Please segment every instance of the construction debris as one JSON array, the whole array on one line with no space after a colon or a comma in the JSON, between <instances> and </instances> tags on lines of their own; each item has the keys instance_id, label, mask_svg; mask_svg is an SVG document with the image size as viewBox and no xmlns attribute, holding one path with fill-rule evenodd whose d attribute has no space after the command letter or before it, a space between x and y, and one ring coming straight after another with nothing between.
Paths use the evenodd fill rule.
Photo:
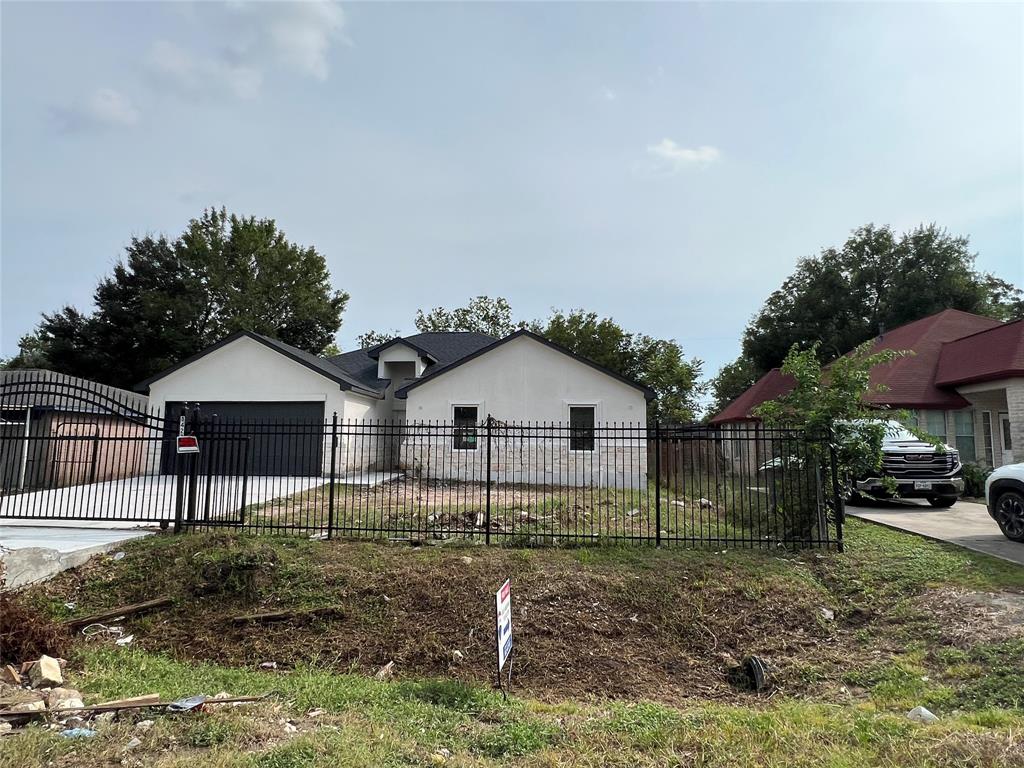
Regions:
<instances>
[{"instance_id":1,"label":"construction debris","mask_svg":"<svg viewBox=\"0 0 1024 768\"><path fill-rule=\"evenodd\" d=\"M63 677L59 662L52 657L44 654L34 663L28 671L30 681L33 687L38 688L49 688L61 686L63 683Z\"/></svg>"},{"instance_id":2,"label":"construction debris","mask_svg":"<svg viewBox=\"0 0 1024 768\"><path fill-rule=\"evenodd\" d=\"M380 668L375 675L376 680L390 680L394 675L394 669L395 665L394 661L390 661Z\"/></svg>"},{"instance_id":3,"label":"construction debris","mask_svg":"<svg viewBox=\"0 0 1024 768\"><path fill-rule=\"evenodd\" d=\"M288 610L233 616L230 621L235 624L243 624L252 622L269 623L294 619L302 619L330 615L339 614L341 609L337 606L329 606L320 608L300 610Z\"/></svg>"},{"instance_id":4,"label":"construction debris","mask_svg":"<svg viewBox=\"0 0 1024 768\"><path fill-rule=\"evenodd\" d=\"M74 630L91 624L95 624L114 619L119 619L129 616L169 606L174 602L170 596L161 597L139 603L122 606L111 610L87 616L69 619L64 622L64 626Z\"/></svg>"}]
</instances>

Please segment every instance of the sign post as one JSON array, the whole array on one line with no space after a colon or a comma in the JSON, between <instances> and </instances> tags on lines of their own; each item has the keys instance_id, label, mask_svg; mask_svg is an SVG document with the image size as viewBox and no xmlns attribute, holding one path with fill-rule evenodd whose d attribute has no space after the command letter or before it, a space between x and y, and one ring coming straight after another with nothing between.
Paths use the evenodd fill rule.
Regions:
<instances>
[{"instance_id":1,"label":"sign post","mask_svg":"<svg viewBox=\"0 0 1024 768\"><path fill-rule=\"evenodd\" d=\"M497 670L497 679L498 687L502 691L503 697L507 699L507 693L502 684L501 674L503 668L511 656L513 647L512 626L511 595L510 578L506 580L495 595ZM511 665L510 662L507 677L509 688L511 684Z\"/></svg>"}]
</instances>

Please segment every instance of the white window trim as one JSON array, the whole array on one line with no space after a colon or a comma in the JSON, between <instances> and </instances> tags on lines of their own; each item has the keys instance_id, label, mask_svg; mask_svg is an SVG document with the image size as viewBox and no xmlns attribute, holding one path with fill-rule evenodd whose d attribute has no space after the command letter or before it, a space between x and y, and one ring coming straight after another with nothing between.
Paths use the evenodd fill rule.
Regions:
<instances>
[{"instance_id":1,"label":"white window trim","mask_svg":"<svg viewBox=\"0 0 1024 768\"><path fill-rule=\"evenodd\" d=\"M588 401L572 400L563 400L564 407L565 421L567 433L566 439L567 451L571 455L593 456L599 453L599 441L597 437L597 429L602 420L601 400ZM575 450L571 448L571 434L568 433L571 426L571 408L581 408L589 407L593 409L594 413L594 427L595 431L594 442L594 448L591 450Z\"/></svg>"},{"instance_id":2,"label":"white window trim","mask_svg":"<svg viewBox=\"0 0 1024 768\"><path fill-rule=\"evenodd\" d=\"M999 425L999 430L996 429L998 421L993 419L993 412L989 410L981 410L981 432L983 440L984 438L984 428L985 416L988 415L989 429L989 447L992 459L991 464L992 468L998 466L997 460L1001 459L1001 453L996 451L996 444L997 430L999 433L999 439L1001 444L1001 425Z\"/></svg>"},{"instance_id":3,"label":"white window trim","mask_svg":"<svg viewBox=\"0 0 1024 768\"><path fill-rule=\"evenodd\" d=\"M453 427L453 433L451 437L454 437L455 408L468 407L476 408L477 412L477 427L481 422L481 415L484 411L484 406L482 402L457 401L449 401L449 412ZM453 440L448 442L449 450L456 453L463 453L478 454L480 445L480 432L478 428L477 435L477 446L474 448L455 448Z\"/></svg>"}]
</instances>

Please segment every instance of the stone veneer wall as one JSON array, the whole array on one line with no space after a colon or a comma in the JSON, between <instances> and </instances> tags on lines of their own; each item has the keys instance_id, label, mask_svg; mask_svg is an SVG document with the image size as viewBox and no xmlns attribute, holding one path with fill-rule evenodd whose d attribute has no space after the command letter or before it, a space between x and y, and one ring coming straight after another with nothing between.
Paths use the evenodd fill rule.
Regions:
<instances>
[{"instance_id":1,"label":"stone veneer wall","mask_svg":"<svg viewBox=\"0 0 1024 768\"><path fill-rule=\"evenodd\" d=\"M568 438L554 435L517 434L513 427L506 435L499 429L492 435L490 455L492 481L503 483L554 486L591 486L611 488L646 488L648 464L646 430L639 426L635 431L605 435L599 428L594 451L570 451ZM484 483L487 478L487 452L485 430L479 427L476 450L454 449L452 434L438 433L430 435L412 434L402 441L400 467L414 477Z\"/></svg>"}]
</instances>

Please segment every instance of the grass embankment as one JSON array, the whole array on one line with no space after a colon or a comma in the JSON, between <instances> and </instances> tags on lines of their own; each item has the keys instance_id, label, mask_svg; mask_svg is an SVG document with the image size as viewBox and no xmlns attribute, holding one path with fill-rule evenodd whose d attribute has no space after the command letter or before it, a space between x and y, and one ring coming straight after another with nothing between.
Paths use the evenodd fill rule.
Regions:
<instances>
[{"instance_id":1,"label":"grass embankment","mask_svg":"<svg viewBox=\"0 0 1024 768\"><path fill-rule=\"evenodd\" d=\"M624 548L545 550L407 548L358 543L213 536L154 537L131 545L120 562L104 558L35 590L30 598L55 615L65 615L64 601L77 600L76 615L168 592L177 598L173 610L127 621L137 639L132 649L113 649L103 642L83 643L71 655L72 679L96 699L159 692L166 697L224 690L236 695L275 692L274 702L175 718L159 716L139 747L123 752L134 732L130 720L105 726L94 740L69 742L41 729L0 741L0 761L10 765L104 765L110 758L137 765L286 766L329 765L496 765L653 765L1006 766L1024 764L1019 732L1024 723L1024 568L854 521L847 554L727 551L722 553ZM517 697L505 704L489 687L492 659L491 592L506 574L513 576L517 647L513 679ZM777 683L771 697L734 690L725 679L728 669L750 652L769 660ZM238 612L337 605L340 615L265 626L233 626L227 619ZM904 712L922 703L943 719L932 727L909 722ZM401 679L380 683L365 674L392 660ZM274 673L256 669L270 659L280 666Z\"/></svg>"}]
</instances>

